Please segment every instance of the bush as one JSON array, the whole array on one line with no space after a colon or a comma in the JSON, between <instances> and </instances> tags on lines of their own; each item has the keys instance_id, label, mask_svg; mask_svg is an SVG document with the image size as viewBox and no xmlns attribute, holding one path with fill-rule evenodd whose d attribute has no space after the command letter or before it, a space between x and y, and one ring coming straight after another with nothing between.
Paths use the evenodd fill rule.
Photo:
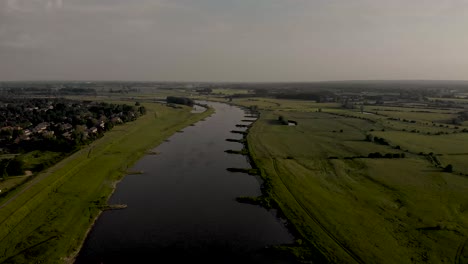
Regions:
<instances>
[{"instance_id":1,"label":"bush","mask_svg":"<svg viewBox=\"0 0 468 264\"><path fill-rule=\"evenodd\" d=\"M281 124L286 125L288 125L288 120L284 118L284 117L280 115L278 118L278 120Z\"/></svg>"},{"instance_id":2,"label":"bush","mask_svg":"<svg viewBox=\"0 0 468 264\"><path fill-rule=\"evenodd\" d=\"M378 153L380 152L376 152L374 153L370 153L368 156L368 158L381 158L383 157L382 154Z\"/></svg>"},{"instance_id":3,"label":"bush","mask_svg":"<svg viewBox=\"0 0 468 264\"><path fill-rule=\"evenodd\" d=\"M193 106L194 104L193 100L188 98L183 97L179 97L169 96L166 98L166 102L169 104L180 104L189 106Z\"/></svg>"},{"instance_id":4,"label":"bush","mask_svg":"<svg viewBox=\"0 0 468 264\"><path fill-rule=\"evenodd\" d=\"M24 173L24 161L17 157L16 158L8 160L8 159L1 160L0 169L3 176L9 175L7 176L14 176L23 175Z\"/></svg>"},{"instance_id":5,"label":"bush","mask_svg":"<svg viewBox=\"0 0 468 264\"><path fill-rule=\"evenodd\" d=\"M453 172L453 166L450 164L449 164L442 170L445 172Z\"/></svg>"}]
</instances>

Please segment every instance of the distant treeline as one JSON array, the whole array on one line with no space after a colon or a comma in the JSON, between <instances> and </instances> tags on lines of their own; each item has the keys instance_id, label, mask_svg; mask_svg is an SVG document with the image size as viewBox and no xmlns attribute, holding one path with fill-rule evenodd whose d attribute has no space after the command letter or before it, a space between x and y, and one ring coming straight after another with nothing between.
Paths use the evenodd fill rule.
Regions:
<instances>
[{"instance_id":1,"label":"distant treeline","mask_svg":"<svg viewBox=\"0 0 468 264\"><path fill-rule=\"evenodd\" d=\"M62 88L58 90L59 94L96 94L96 90L91 88Z\"/></svg>"},{"instance_id":2,"label":"distant treeline","mask_svg":"<svg viewBox=\"0 0 468 264\"><path fill-rule=\"evenodd\" d=\"M291 90L300 90L304 91L309 90L324 90L345 91L356 91L379 90L393 90L397 92L408 89L432 90L438 90L442 87L447 89L464 90L468 90L468 81L420 80L370 80L356 80L352 81L334 81L294 83L237 83L221 84L217 86L223 88L244 89L255 90L259 89L272 90L286 89Z\"/></svg>"},{"instance_id":3,"label":"distant treeline","mask_svg":"<svg viewBox=\"0 0 468 264\"><path fill-rule=\"evenodd\" d=\"M64 88L56 89L58 88L40 87L21 87L17 88L3 88L2 90L8 94L15 95L21 95L25 94L32 95L88 95L96 95L96 90L92 88Z\"/></svg>"},{"instance_id":4,"label":"distant treeline","mask_svg":"<svg viewBox=\"0 0 468 264\"><path fill-rule=\"evenodd\" d=\"M256 89L253 94L236 94L228 96L234 98L238 98L261 97L270 97L280 99L307 100L312 101L323 102L336 101L338 97L332 92L328 91L302 92L292 91L284 89L278 90Z\"/></svg>"},{"instance_id":5,"label":"distant treeline","mask_svg":"<svg viewBox=\"0 0 468 264\"><path fill-rule=\"evenodd\" d=\"M192 106L194 105L194 101L192 99L184 97L180 97L168 96L166 99L166 101L167 103L178 104L190 106Z\"/></svg>"},{"instance_id":6,"label":"distant treeline","mask_svg":"<svg viewBox=\"0 0 468 264\"><path fill-rule=\"evenodd\" d=\"M300 93L290 92L283 92L275 95L273 96L279 99L287 99L306 100L311 100L319 102L324 101L332 101L336 100L336 96L334 93L327 91L321 91L317 92L304 92Z\"/></svg>"}]
</instances>

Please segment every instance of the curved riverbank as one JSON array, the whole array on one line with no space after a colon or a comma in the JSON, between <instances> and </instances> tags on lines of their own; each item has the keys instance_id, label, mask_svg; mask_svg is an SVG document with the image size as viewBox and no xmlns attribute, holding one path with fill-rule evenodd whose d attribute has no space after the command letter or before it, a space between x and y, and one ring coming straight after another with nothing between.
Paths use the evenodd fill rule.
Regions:
<instances>
[{"instance_id":1,"label":"curved riverbank","mask_svg":"<svg viewBox=\"0 0 468 264\"><path fill-rule=\"evenodd\" d=\"M265 166L256 155L253 146L253 139L250 135L252 130L261 117L261 112L257 110L231 102L227 104L238 106L251 112L245 118L255 118L254 120L250 119L241 120L244 122L249 122L245 131L231 131L234 133L238 133L242 134L242 139L238 140L229 139L229 141L238 142L244 145L241 151L235 151L229 150L228 153L245 155L250 163L251 169L237 168L228 168L233 171L246 173L257 176L261 183L261 196L241 196L236 198L237 202L256 205L263 207L269 210L275 210L277 217L281 218L288 230L295 238L294 244L274 246L275 250L283 251L293 255L299 262L312 260L321 263L325 263L329 262L320 249L303 234L301 227L295 224L290 217L292 209L282 202L275 193L275 189L273 185L273 178L267 174Z\"/></svg>"},{"instance_id":2,"label":"curved riverbank","mask_svg":"<svg viewBox=\"0 0 468 264\"><path fill-rule=\"evenodd\" d=\"M154 261L169 258L174 262L180 261L184 262L202 260L206 263L269 263L282 257L283 263L291 263L282 256L271 255L271 246L291 243L293 239L278 219L261 207L238 203L236 197L244 195L261 195L260 186L256 179L244 174L232 173L226 170L229 166L246 168L248 164L244 156L228 154L224 150L238 147L240 143L225 141L230 137L241 138L230 132L244 116L244 112L237 107L215 103L216 113L206 120L184 129L183 133L174 134L170 139L156 148L158 156L146 155L131 170L144 170L145 174L134 177L125 177L110 199L110 203L128 203L128 209L103 213L88 237L84 247L77 259L77 263L97 263L104 262L117 263L134 262L148 258Z\"/></svg>"},{"instance_id":3,"label":"curved riverbank","mask_svg":"<svg viewBox=\"0 0 468 264\"><path fill-rule=\"evenodd\" d=\"M22 194L9 204L0 210L0 262L8 261L18 263L45 262L73 262L73 256L79 249L85 237L87 231L100 213L102 206L107 205L107 199L113 192L114 183L123 177L130 166L146 153L148 149L162 142L178 130L211 114L213 110L198 114L191 114L188 108L174 110L158 104L144 104L148 111L146 115L133 122L115 127L101 138L90 145L93 149L92 155L88 155L86 149L79 151L50 168L45 172L48 176Z\"/></svg>"},{"instance_id":4,"label":"curved riverbank","mask_svg":"<svg viewBox=\"0 0 468 264\"><path fill-rule=\"evenodd\" d=\"M151 151L151 149L165 141L173 134L177 133L180 129L194 124L213 114L215 112L214 108L207 108L202 111L193 112L193 110L190 112L194 118L185 121L178 125L173 126L169 131L169 129L165 131L167 136L163 138L159 138L159 140L150 144L148 144L146 150L133 153L136 155L132 155L132 160L127 164L127 168L132 166L140 159L144 156L148 154L153 155L158 152ZM99 212L95 215L91 225L87 228L86 232L81 241L79 248L69 256L65 259L67 263L74 263L78 255L81 250L86 239L91 231L95 225L97 221L104 211L115 209L111 205L107 205L109 198L113 195L116 190L118 184L127 176L134 173L127 171L116 180L112 184L112 189L110 193L106 194L106 205L102 206ZM117 209L125 209L129 206L126 205L118 207Z\"/></svg>"}]
</instances>

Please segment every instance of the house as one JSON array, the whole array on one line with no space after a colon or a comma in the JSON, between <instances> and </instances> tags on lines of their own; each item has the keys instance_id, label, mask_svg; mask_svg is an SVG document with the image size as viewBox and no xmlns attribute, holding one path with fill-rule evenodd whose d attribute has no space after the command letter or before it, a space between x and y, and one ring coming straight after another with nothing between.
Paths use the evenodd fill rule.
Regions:
<instances>
[{"instance_id":1,"label":"house","mask_svg":"<svg viewBox=\"0 0 468 264\"><path fill-rule=\"evenodd\" d=\"M113 117L111 120L111 122L115 124L119 124L123 123L122 119L119 117Z\"/></svg>"},{"instance_id":2,"label":"house","mask_svg":"<svg viewBox=\"0 0 468 264\"><path fill-rule=\"evenodd\" d=\"M72 133L68 132L66 132L62 134L63 137L69 140L72 140Z\"/></svg>"},{"instance_id":3,"label":"house","mask_svg":"<svg viewBox=\"0 0 468 264\"><path fill-rule=\"evenodd\" d=\"M60 124L59 130L60 129L62 131L68 131L72 129L73 127L72 125L68 123L63 123L65 124Z\"/></svg>"},{"instance_id":4,"label":"house","mask_svg":"<svg viewBox=\"0 0 468 264\"><path fill-rule=\"evenodd\" d=\"M45 138L50 138L54 137L54 131L45 130L42 132L42 136Z\"/></svg>"},{"instance_id":5,"label":"house","mask_svg":"<svg viewBox=\"0 0 468 264\"><path fill-rule=\"evenodd\" d=\"M36 126L33 130L34 133L41 133L43 132L48 128L49 124L50 123L44 122L42 123L41 123L37 125Z\"/></svg>"}]
</instances>

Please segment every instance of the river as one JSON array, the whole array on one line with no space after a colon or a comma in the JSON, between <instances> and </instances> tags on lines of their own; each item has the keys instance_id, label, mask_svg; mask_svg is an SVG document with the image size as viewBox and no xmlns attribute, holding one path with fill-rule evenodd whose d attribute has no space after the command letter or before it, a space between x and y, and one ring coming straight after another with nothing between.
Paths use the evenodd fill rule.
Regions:
<instances>
[{"instance_id":1,"label":"river","mask_svg":"<svg viewBox=\"0 0 468 264\"><path fill-rule=\"evenodd\" d=\"M276 218L274 213L254 205L238 203L235 198L241 196L257 196L261 194L259 181L254 177L241 173L227 172L228 167L248 168L249 164L244 156L225 153L228 149L241 150L242 144L234 142L226 142L227 138L240 139L242 135L229 132L233 130L245 130L235 126L243 123L245 112L237 107L219 103L208 103L217 110L213 115L177 133L153 150L158 155L147 155L137 162L129 171L143 171L143 174L127 176L119 183L108 204L128 204L126 209L103 212L89 234L75 263L186 263L190 262L209 263L291 263L288 259L264 249L270 246L291 243L293 238L280 219Z\"/></svg>"}]
</instances>

